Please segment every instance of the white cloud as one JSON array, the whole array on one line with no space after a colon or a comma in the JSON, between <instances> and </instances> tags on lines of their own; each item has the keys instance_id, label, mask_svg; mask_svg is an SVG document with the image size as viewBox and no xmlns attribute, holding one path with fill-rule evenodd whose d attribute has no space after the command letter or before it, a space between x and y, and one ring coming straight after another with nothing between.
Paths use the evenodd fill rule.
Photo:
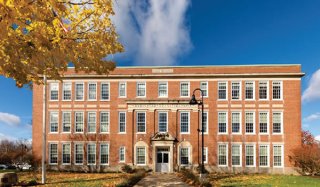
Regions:
<instances>
[{"instance_id":1,"label":"white cloud","mask_svg":"<svg viewBox=\"0 0 320 187\"><path fill-rule=\"evenodd\" d=\"M320 69L313 74L309 82L308 88L304 91L302 97L302 101L310 101L318 99L320 99Z\"/></svg>"},{"instance_id":2,"label":"white cloud","mask_svg":"<svg viewBox=\"0 0 320 187\"><path fill-rule=\"evenodd\" d=\"M121 41L124 44L126 52L121 56L128 59L134 60L136 65L173 65L178 57L187 52L192 48L189 33L189 29L186 25L185 18L187 9L190 4L190 0L142 0L138 1L126 0L115 0L114 7L116 15L112 18L115 25Z\"/></svg>"},{"instance_id":3,"label":"white cloud","mask_svg":"<svg viewBox=\"0 0 320 187\"><path fill-rule=\"evenodd\" d=\"M316 135L318 136L315 136L315 139L318 141L320 141L320 135Z\"/></svg>"},{"instance_id":4,"label":"white cloud","mask_svg":"<svg viewBox=\"0 0 320 187\"><path fill-rule=\"evenodd\" d=\"M2 122L6 124L14 126L18 126L19 125L21 120L20 121L20 117L13 114L5 113L0 112L0 122Z\"/></svg>"},{"instance_id":5,"label":"white cloud","mask_svg":"<svg viewBox=\"0 0 320 187\"><path fill-rule=\"evenodd\" d=\"M314 121L320 119L320 113L318 112L319 113L312 114L303 119L304 121L309 122Z\"/></svg>"},{"instance_id":6,"label":"white cloud","mask_svg":"<svg viewBox=\"0 0 320 187\"><path fill-rule=\"evenodd\" d=\"M0 141L3 140L15 140L17 139L11 136L7 135L6 135L2 133L0 133Z\"/></svg>"}]
</instances>

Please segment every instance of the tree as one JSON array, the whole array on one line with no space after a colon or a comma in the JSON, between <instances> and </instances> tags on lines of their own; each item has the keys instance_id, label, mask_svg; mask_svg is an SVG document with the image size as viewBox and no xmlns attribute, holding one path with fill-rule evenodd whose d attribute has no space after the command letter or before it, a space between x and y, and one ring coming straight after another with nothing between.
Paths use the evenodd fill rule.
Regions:
<instances>
[{"instance_id":1,"label":"tree","mask_svg":"<svg viewBox=\"0 0 320 187\"><path fill-rule=\"evenodd\" d=\"M115 63L107 59L108 56L123 51L123 47L118 41L118 37L113 24L110 19L110 16L114 15L112 0L10 0L0 0L0 75L12 78L16 81L17 86L21 87L26 84L34 83L39 84L43 83L41 76L44 75L51 79L61 79L70 62L74 65L76 71L83 71L87 73L94 71L99 74L107 73L115 68Z\"/></svg>"}]
</instances>

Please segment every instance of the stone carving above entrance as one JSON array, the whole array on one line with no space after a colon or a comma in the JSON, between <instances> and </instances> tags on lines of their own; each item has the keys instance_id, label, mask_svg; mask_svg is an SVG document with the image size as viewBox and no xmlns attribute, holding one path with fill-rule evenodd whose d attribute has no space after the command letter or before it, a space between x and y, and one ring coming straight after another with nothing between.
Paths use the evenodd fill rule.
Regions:
<instances>
[{"instance_id":1,"label":"stone carving above entrance","mask_svg":"<svg viewBox=\"0 0 320 187\"><path fill-rule=\"evenodd\" d=\"M158 132L153 136L151 137L151 141L177 141L176 138L174 138L171 134L167 133L164 133Z\"/></svg>"}]
</instances>

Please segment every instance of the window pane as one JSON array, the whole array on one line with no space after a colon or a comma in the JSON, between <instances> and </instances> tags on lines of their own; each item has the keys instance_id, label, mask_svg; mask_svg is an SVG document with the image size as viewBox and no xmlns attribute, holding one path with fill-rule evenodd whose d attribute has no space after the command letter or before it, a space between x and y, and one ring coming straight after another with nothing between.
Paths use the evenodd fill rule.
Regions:
<instances>
[{"instance_id":1,"label":"window pane","mask_svg":"<svg viewBox=\"0 0 320 187\"><path fill-rule=\"evenodd\" d=\"M50 112L50 132L58 132L58 112Z\"/></svg>"},{"instance_id":2,"label":"window pane","mask_svg":"<svg viewBox=\"0 0 320 187\"><path fill-rule=\"evenodd\" d=\"M226 133L227 131L227 114L224 112L219 112L218 115L218 132L221 133Z\"/></svg>"},{"instance_id":3,"label":"window pane","mask_svg":"<svg viewBox=\"0 0 320 187\"><path fill-rule=\"evenodd\" d=\"M182 134L184 131L185 133L189 132L189 113L187 112L181 112L180 115L181 119L180 117L180 124Z\"/></svg>"},{"instance_id":4,"label":"window pane","mask_svg":"<svg viewBox=\"0 0 320 187\"><path fill-rule=\"evenodd\" d=\"M272 81L273 95L273 99L281 99L281 82L279 81L274 81L273 83Z\"/></svg>"},{"instance_id":5,"label":"window pane","mask_svg":"<svg viewBox=\"0 0 320 187\"><path fill-rule=\"evenodd\" d=\"M208 95L208 82L200 82L200 88L202 91L204 97L207 97Z\"/></svg>"},{"instance_id":6,"label":"window pane","mask_svg":"<svg viewBox=\"0 0 320 187\"><path fill-rule=\"evenodd\" d=\"M259 148L259 165L262 166L268 166L268 146L266 145L260 145Z\"/></svg>"},{"instance_id":7,"label":"window pane","mask_svg":"<svg viewBox=\"0 0 320 187\"><path fill-rule=\"evenodd\" d=\"M95 164L96 162L96 145L94 144L88 144L88 152L87 150L88 154L88 164Z\"/></svg>"},{"instance_id":8,"label":"window pane","mask_svg":"<svg viewBox=\"0 0 320 187\"><path fill-rule=\"evenodd\" d=\"M84 121L83 112L75 112L75 126L76 130L74 131L79 132L83 132Z\"/></svg>"},{"instance_id":9,"label":"window pane","mask_svg":"<svg viewBox=\"0 0 320 187\"><path fill-rule=\"evenodd\" d=\"M119 112L119 132L126 132L126 113L124 112Z\"/></svg>"},{"instance_id":10,"label":"window pane","mask_svg":"<svg viewBox=\"0 0 320 187\"><path fill-rule=\"evenodd\" d=\"M180 148L180 164L185 165L189 164L189 153L188 148Z\"/></svg>"},{"instance_id":11,"label":"window pane","mask_svg":"<svg viewBox=\"0 0 320 187\"><path fill-rule=\"evenodd\" d=\"M101 112L100 115L100 132L109 132L109 112Z\"/></svg>"},{"instance_id":12,"label":"window pane","mask_svg":"<svg viewBox=\"0 0 320 187\"><path fill-rule=\"evenodd\" d=\"M204 133L206 133L208 128L208 112L204 112L203 115L203 119L204 117L203 122L202 124L203 126ZM200 112L200 122L202 118L201 113Z\"/></svg>"},{"instance_id":13,"label":"window pane","mask_svg":"<svg viewBox=\"0 0 320 187\"><path fill-rule=\"evenodd\" d=\"M282 124L281 124L282 122L281 117L282 119L282 113L280 112L277 112L273 113L273 133L281 133L282 129Z\"/></svg>"},{"instance_id":14,"label":"window pane","mask_svg":"<svg viewBox=\"0 0 320 187\"><path fill-rule=\"evenodd\" d=\"M137 147L137 164L146 164L145 151L145 147Z\"/></svg>"},{"instance_id":15,"label":"window pane","mask_svg":"<svg viewBox=\"0 0 320 187\"><path fill-rule=\"evenodd\" d=\"M180 96L189 96L189 83L185 82L181 82L183 83L180 83Z\"/></svg>"},{"instance_id":16,"label":"window pane","mask_svg":"<svg viewBox=\"0 0 320 187\"><path fill-rule=\"evenodd\" d=\"M74 99L79 100L83 100L84 98L84 87L83 83L77 83L75 84L76 94L76 98Z\"/></svg>"},{"instance_id":17,"label":"window pane","mask_svg":"<svg viewBox=\"0 0 320 187\"><path fill-rule=\"evenodd\" d=\"M146 118L145 114L147 113L141 112L137 112L137 132L145 132L146 130Z\"/></svg>"},{"instance_id":18,"label":"window pane","mask_svg":"<svg viewBox=\"0 0 320 187\"><path fill-rule=\"evenodd\" d=\"M71 112L63 112L62 114L63 128L63 132L70 132L71 128Z\"/></svg>"},{"instance_id":19,"label":"window pane","mask_svg":"<svg viewBox=\"0 0 320 187\"><path fill-rule=\"evenodd\" d=\"M245 123L246 123L245 125L246 129L246 133L254 133L254 113L252 112L246 112L245 117Z\"/></svg>"},{"instance_id":20,"label":"window pane","mask_svg":"<svg viewBox=\"0 0 320 187\"><path fill-rule=\"evenodd\" d=\"M50 158L49 156L50 160L50 164L57 164L58 162L58 144L50 144L50 150L49 148Z\"/></svg>"},{"instance_id":21,"label":"window pane","mask_svg":"<svg viewBox=\"0 0 320 187\"><path fill-rule=\"evenodd\" d=\"M59 88L59 84L57 83L50 83L50 100L58 100Z\"/></svg>"},{"instance_id":22,"label":"window pane","mask_svg":"<svg viewBox=\"0 0 320 187\"><path fill-rule=\"evenodd\" d=\"M260 112L259 115L259 125L260 133L268 133L268 113L266 112Z\"/></svg>"},{"instance_id":23,"label":"window pane","mask_svg":"<svg viewBox=\"0 0 320 187\"><path fill-rule=\"evenodd\" d=\"M259 99L267 99L268 97L268 85L267 87L268 83L266 82L259 82Z\"/></svg>"},{"instance_id":24,"label":"window pane","mask_svg":"<svg viewBox=\"0 0 320 187\"><path fill-rule=\"evenodd\" d=\"M100 160L101 164L108 164L109 158L109 145L107 144L101 144L100 147Z\"/></svg>"},{"instance_id":25,"label":"window pane","mask_svg":"<svg viewBox=\"0 0 320 187\"><path fill-rule=\"evenodd\" d=\"M255 150L253 145L246 145L246 151L245 149L246 157L246 166L253 166L254 164L254 158L255 160L254 155Z\"/></svg>"},{"instance_id":26,"label":"window pane","mask_svg":"<svg viewBox=\"0 0 320 187\"><path fill-rule=\"evenodd\" d=\"M137 83L137 96L143 97L146 96L146 84L144 83Z\"/></svg>"},{"instance_id":27,"label":"window pane","mask_svg":"<svg viewBox=\"0 0 320 187\"><path fill-rule=\"evenodd\" d=\"M88 132L96 132L96 112L88 112Z\"/></svg>"},{"instance_id":28,"label":"window pane","mask_svg":"<svg viewBox=\"0 0 320 187\"><path fill-rule=\"evenodd\" d=\"M63 152L62 158L62 162L63 164L67 164L71 162L71 153L70 144L63 144L63 145L62 149L63 147L62 154Z\"/></svg>"},{"instance_id":29,"label":"window pane","mask_svg":"<svg viewBox=\"0 0 320 187\"><path fill-rule=\"evenodd\" d=\"M84 155L83 148L83 144L75 144L75 164L82 164L83 162L83 153Z\"/></svg>"},{"instance_id":30,"label":"window pane","mask_svg":"<svg viewBox=\"0 0 320 187\"><path fill-rule=\"evenodd\" d=\"M227 165L227 145L218 145L218 165Z\"/></svg>"},{"instance_id":31,"label":"window pane","mask_svg":"<svg viewBox=\"0 0 320 187\"><path fill-rule=\"evenodd\" d=\"M126 83L122 82L120 83L119 84L119 97L125 97L126 95Z\"/></svg>"},{"instance_id":32,"label":"window pane","mask_svg":"<svg viewBox=\"0 0 320 187\"><path fill-rule=\"evenodd\" d=\"M248 99L254 99L254 82L246 82L245 85L245 98Z\"/></svg>"},{"instance_id":33,"label":"window pane","mask_svg":"<svg viewBox=\"0 0 320 187\"><path fill-rule=\"evenodd\" d=\"M105 83L101 84L101 100L109 100L109 84L108 83Z\"/></svg>"},{"instance_id":34,"label":"window pane","mask_svg":"<svg viewBox=\"0 0 320 187\"><path fill-rule=\"evenodd\" d=\"M158 92L159 96L160 97L167 97L167 83L159 82L158 88L159 94Z\"/></svg>"},{"instance_id":35,"label":"window pane","mask_svg":"<svg viewBox=\"0 0 320 187\"><path fill-rule=\"evenodd\" d=\"M240 99L240 83L238 82L232 82L232 99Z\"/></svg>"},{"instance_id":36,"label":"window pane","mask_svg":"<svg viewBox=\"0 0 320 187\"><path fill-rule=\"evenodd\" d=\"M241 154L241 146L239 145L232 145L232 151L231 149L232 153L232 165L237 166L239 166L241 163L241 156L240 158Z\"/></svg>"},{"instance_id":37,"label":"window pane","mask_svg":"<svg viewBox=\"0 0 320 187\"><path fill-rule=\"evenodd\" d=\"M63 83L63 100L71 100L71 92L72 84L70 83Z\"/></svg>"},{"instance_id":38,"label":"window pane","mask_svg":"<svg viewBox=\"0 0 320 187\"><path fill-rule=\"evenodd\" d=\"M167 113L165 112L159 112L159 117L158 122L159 132L167 132L167 122L168 124L167 119Z\"/></svg>"},{"instance_id":39,"label":"window pane","mask_svg":"<svg viewBox=\"0 0 320 187\"><path fill-rule=\"evenodd\" d=\"M120 147L119 154L119 160L120 162L124 162L125 160L125 147Z\"/></svg>"},{"instance_id":40,"label":"window pane","mask_svg":"<svg viewBox=\"0 0 320 187\"><path fill-rule=\"evenodd\" d=\"M273 148L274 156L274 160L273 158L274 162L274 166L282 166L282 145L274 145Z\"/></svg>"},{"instance_id":41,"label":"window pane","mask_svg":"<svg viewBox=\"0 0 320 187\"><path fill-rule=\"evenodd\" d=\"M240 133L240 113L238 112L233 112L232 115L232 133Z\"/></svg>"},{"instance_id":42,"label":"window pane","mask_svg":"<svg viewBox=\"0 0 320 187\"><path fill-rule=\"evenodd\" d=\"M227 92L226 94L227 90L227 83L225 82L219 82L218 85L218 99L226 99L227 97Z\"/></svg>"},{"instance_id":43,"label":"window pane","mask_svg":"<svg viewBox=\"0 0 320 187\"><path fill-rule=\"evenodd\" d=\"M96 100L96 84L94 83L89 83L88 90L88 99L91 100Z\"/></svg>"}]
</instances>

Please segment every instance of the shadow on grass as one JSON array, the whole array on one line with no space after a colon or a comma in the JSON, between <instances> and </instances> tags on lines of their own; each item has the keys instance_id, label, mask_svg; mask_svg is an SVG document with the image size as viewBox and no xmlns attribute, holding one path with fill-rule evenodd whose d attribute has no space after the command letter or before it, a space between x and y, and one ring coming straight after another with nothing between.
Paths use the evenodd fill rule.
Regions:
<instances>
[{"instance_id":1,"label":"shadow on grass","mask_svg":"<svg viewBox=\"0 0 320 187\"><path fill-rule=\"evenodd\" d=\"M82 178L78 179L68 180L61 181L57 181L46 183L49 184L65 184L76 183L87 182L98 181L96 182L103 181L108 181L121 178L123 177L99 177L101 178L85 179L80 179Z\"/></svg>"}]
</instances>

